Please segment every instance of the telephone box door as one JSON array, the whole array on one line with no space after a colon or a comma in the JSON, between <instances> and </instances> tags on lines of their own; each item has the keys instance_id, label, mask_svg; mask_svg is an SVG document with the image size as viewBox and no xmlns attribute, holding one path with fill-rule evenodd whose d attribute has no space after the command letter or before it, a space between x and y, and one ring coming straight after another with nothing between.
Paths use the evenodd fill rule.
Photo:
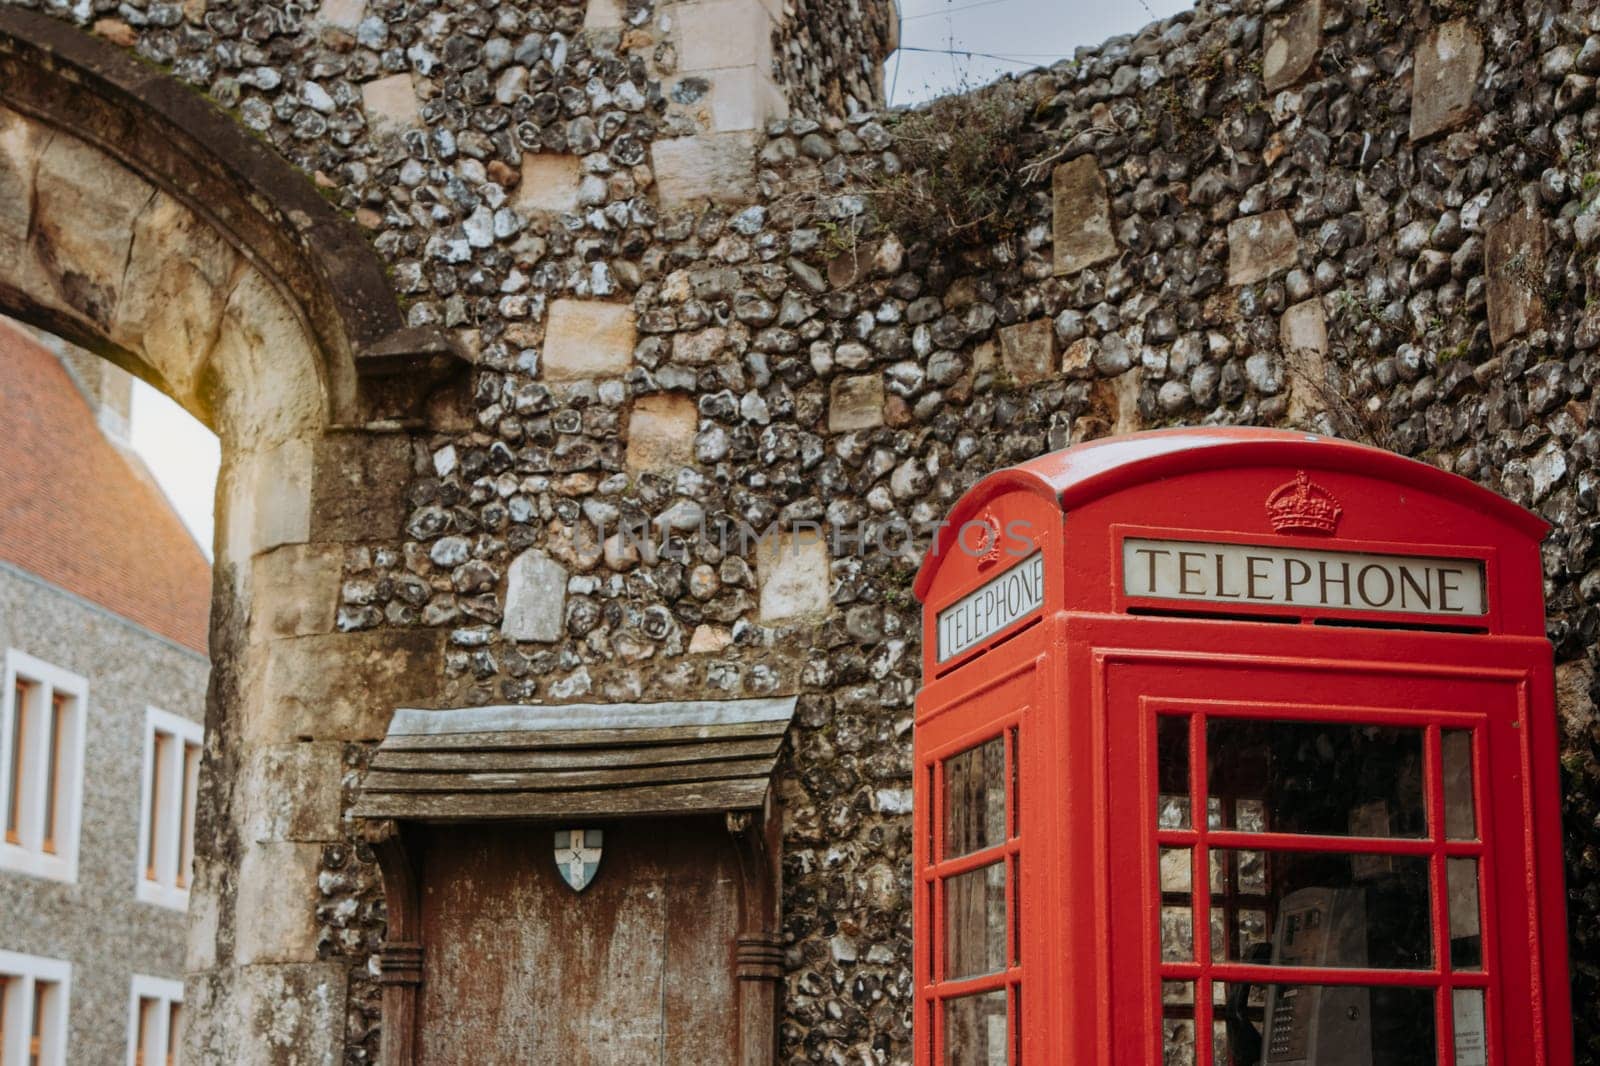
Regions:
<instances>
[{"instance_id":1,"label":"telephone box door","mask_svg":"<svg viewBox=\"0 0 1600 1066\"><path fill-rule=\"evenodd\" d=\"M1104 653L1095 657L1109 718L1109 765L1140 770L1110 775L1112 932L1115 1062L1207 1066L1505 1066L1547 1062L1546 1028L1529 1003L1541 1002L1532 866L1526 762L1531 748L1550 742L1530 716L1525 693L1542 668L1536 655L1497 668L1450 646L1451 638L1420 634L1371 635L1367 652L1333 662L1291 657L1302 634L1289 632L1271 658L1206 652L1203 638L1176 642L1194 654Z\"/></svg>"}]
</instances>

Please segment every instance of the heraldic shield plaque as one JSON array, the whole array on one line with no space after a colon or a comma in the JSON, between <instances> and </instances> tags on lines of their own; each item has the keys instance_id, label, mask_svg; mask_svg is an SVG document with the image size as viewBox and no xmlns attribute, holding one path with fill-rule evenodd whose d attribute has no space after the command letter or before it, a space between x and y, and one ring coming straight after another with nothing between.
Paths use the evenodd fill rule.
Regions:
<instances>
[{"instance_id":1,"label":"heraldic shield plaque","mask_svg":"<svg viewBox=\"0 0 1600 1066\"><path fill-rule=\"evenodd\" d=\"M603 842L603 830L570 829L556 831L554 835L554 850L556 865L563 879L574 891L581 892L590 885L596 875L601 858Z\"/></svg>"}]
</instances>

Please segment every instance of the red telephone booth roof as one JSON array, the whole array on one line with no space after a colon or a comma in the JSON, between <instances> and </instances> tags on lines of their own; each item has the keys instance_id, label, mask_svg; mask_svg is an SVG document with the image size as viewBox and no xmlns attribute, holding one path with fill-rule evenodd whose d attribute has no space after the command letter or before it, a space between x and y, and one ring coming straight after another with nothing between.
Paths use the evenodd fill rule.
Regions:
<instances>
[{"instance_id":1,"label":"red telephone booth roof","mask_svg":"<svg viewBox=\"0 0 1600 1066\"><path fill-rule=\"evenodd\" d=\"M1276 465L1349 471L1473 503L1484 514L1532 540L1541 540L1551 527L1543 519L1467 479L1380 449L1310 433L1249 427L1162 429L1104 439L1055 452L994 473L974 485L954 506L920 567L913 589L919 600L925 600L939 561L947 556L962 524L975 517L987 501L1008 491L1031 491L1055 501L1064 511L1139 483L1200 470L1250 465Z\"/></svg>"}]
</instances>

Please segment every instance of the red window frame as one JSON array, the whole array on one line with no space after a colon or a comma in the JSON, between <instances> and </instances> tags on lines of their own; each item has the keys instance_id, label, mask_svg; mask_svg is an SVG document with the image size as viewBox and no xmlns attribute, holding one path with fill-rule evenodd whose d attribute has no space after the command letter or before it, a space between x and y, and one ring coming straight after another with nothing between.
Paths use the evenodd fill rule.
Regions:
<instances>
[{"instance_id":1,"label":"red window frame","mask_svg":"<svg viewBox=\"0 0 1600 1066\"><path fill-rule=\"evenodd\" d=\"M1152 739L1162 716L1188 720L1190 827L1154 829L1156 848L1188 848L1191 858L1193 962L1160 961L1154 990L1158 1013L1173 1013L1161 1000L1163 982L1185 982L1193 984L1195 1066L1229 1066L1215 1057L1213 985L1220 983L1383 986L1429 989L1434 997L1436 1066L1455 1066L1454 990L1483 990L1487 1048L1499 1046L1496 1028L1498 957L1487 914L1493 914L1493 860L1483 802L1487 715L1466 712L1378 708L1340 708L1227 701L1143 699L1145 726ZM1351 967L1305 967L1215 960L1212 950L1210 852L1214 847L1262 852L1268 857L1285 851L1422 857L1429 860L1430 949L1433 964L1429 970ZM1334 836L1210 828L1207 723L1218 719L1370 725L1422 729L1427 833L1423 838ZM1480 965L1466 970L1452 966L1447 859L1470 858L1477 862L1479 923L1483 944ZM1449 840L1446 835L1442 734L1445 729L1471 733L1474 840ZM1155 825L1156 807L1149 806L1150 823Z\"/></svg>"},{"instance_id":2,"label":"red window frame","mask_svg":"<svg viewBox=\"0 0 1600 1066\"><path fill-rule=\"evenodd\" d=\"M1120 788L1112 775L1114 821L1110 859L1112 925L1137 928L1147 966L1114 968L1115 1000L1143 1019L1136 1027L1127 1017L1118 1026L1117 1063L1162 1064L1165 1020L1182 1014L1163 1002L1163 983L1182 980L1193 988L1194 1066L1227 1066L1227 1060L1214 1054L1213 1023L1221 1017L1212 992L1215 983L1296 984L1430 989L1434 998L1434 1037L1438 1066L1456 1066L1453 992L1462 988L1483 992L1486 1053L1490 1066L1510 1066L1509 1052L1533 1020L1518 1017L1517 1006L1501 1000L1510 979L1499 949L1499 937L1519 935L1506 914L1528 911L1529 901L1506 898L1503 863L1522 864L1527 838L1520 804L1492 804L1491 759L1520 761L1520 746L1507 752L1506 732L1518 734L1517 699L1507 685L1493 685L1493 705L1474 704L1492 691L1487 679L1462 679L1459 697L1377 707L1370 677L1345 686L1335 669L1315 672L1301 698L1251 699L1248 671L1202 684L1209 695L1191 698L1180 694L1195 685L1154 680L1147 663L1110 690L1110 765L1137 765ZM1266 853L1268 866L1276 852L1307 852L1415 856L1428 860L1430 968L1303 967L1212 959L1210 851L1215 847ZM1293 832L1252 832L1209 826L1206 723L1216 719L1346 723L1421 730L1426 837L1315 836ZM1162 960L1160 919L1163 897L1158 861L1163 848L1188 848L1194 953L1188 963ZM1190 819L1187 828L1158 828L1157 727L1162 716L1187 720ZM1477 860L1478 927L1483 955L1473 967L1452 967L1447 862L1453 858ZM1471 731L1473 839L1446 839L1443 734L1455 730ZM1275 916L1268 914L1267 935L1271 936ZM1342 688L1349 701L1333 698Z\"/></svg>"},{"instance_id":3,"label":"red window frame","mask_svg":"<svg viewBox=\"0 0 1600 1066\"><path fill-rule=\"evenodd\" d=\"M1024 960L1035 950L1021 938L1031 924L1034 936L1044 934L1037 917L1024 919L1028 884L1040 871L1025 873L1024 859L1039 811L1030 807L1028 765L1039 739L1034 733L1033 710L1041 705L1042 659L1018 646L1009 662L995 660L992 672L944 682L951 697L930 707L916 734L915 803L920 827L915 843L914 924L922 933L915 942L917 1061L943 1065L951 1061L945 1005L960 998L1005 993L1006 1044L1004 1061L1010 1066L1021 1063L1028 1022L1021 1003L1032 965ZM990 972L958 977L950 975L951 932L946 910L950 879L998 864L1005 870L1005 929L1004 966ZM999 739L1003 741L1004 829L1000 840L963 855L946 856L948 818L946 773L952 759ZM961 1058L958 1066L984 1066L978 1061Z\"/></svg>"}]
</instances>

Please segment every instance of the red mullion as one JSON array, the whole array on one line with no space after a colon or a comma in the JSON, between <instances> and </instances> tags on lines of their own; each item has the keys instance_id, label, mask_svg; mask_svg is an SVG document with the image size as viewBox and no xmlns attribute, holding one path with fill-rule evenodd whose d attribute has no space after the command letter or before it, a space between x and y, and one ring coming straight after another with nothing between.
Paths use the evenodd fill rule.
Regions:
<instances>
[{"instance_id":1,"label":"red mullion","mask_svg":"<svg viewBox=\"0 0 1600 1066\"><path fill-rule=\"evenodd\" d=\"M1211 977L1209 843L1209 791L1207 755L1206 716L1200 713L1190 715L1189 755L1191 826L1195 834L1192 852L1191 901L1192 940L1199 970L1194 987L1196 1066L1213 1066L1214 1052Z\"/></svg>"},{"instance_id":2,"label":"red mullion","mask_svg":"<svg viewBox=\"0 0 1600 1066\"><path fill-rule=\"evenodd\" d=\"M1021 976L1021 967L1013 966L999 971L951 981L941 982L938 986L936 995L939 1000L943 1001L1000 990L1018 982Z\"/></svg>"},{"instance_id":3,"label":"red mullion","mask_svg":"<svg viewBox=\"0 0 1600 1066\"><path fill-rule=\"evenodd\" d=\"M1219 962L1206 965L1210 979L1226 982L1245 982L1255 984L1366 985L1394 987L1432 988L1439 985L1446 975L1438 970L1396 970L1349 967L1317 967Z\"/></svg>"},{"instance_id":4,"label":"red mullion","mask_svg":"<svg viewBox=\"0 0 1600 1066\"><path fill-rule=\"evenodd\" d=\"M929 1048L930 1061L941 1062L947 1057L947 1036L942 1001L936 993L945 970L945 943L948 937L944 924L944 880L936 873L939 860L945 851L945 766L943 758L933 758L929 760L931 793L929 807L932 821L926 845L929 849L927 874L928 883L924 903L929 909L926 926L932 932L931 943L924 946L928 973L919 976L927 983L920 985L930 1017L932 1037Z\"/></svg>"},{"instance_id":5,"label":"red mullion","mask_svg":"<svg viewBox=\"0 0 1600 1066\"><path fill-rule=\"evenodd\" d=\"M1443 778L1441 729L1437 722L1426 726L1424 742L1424 777L1427 787L1428 828L1433 853L1430 857L1430 904L1434 949L1434 968L1443 975L1449 973L1451 943L1448 887L1445 842L1445 802ZM1435 989L1437 1066L1455 1066L1455 1047L1453 1021L1453 998L1448 980Z\"/></svg>"},{"instance_id":6,"label":"red mullion","mask_svg":"<svg viewBox=\"0 0 1600 1066\"><path fill-rule=\"evenodd\" d=\"M1481 970L1456 974L1452 968L1451 987L1481 987L1484 991L1485 1048L1489 1063L1494 1066L1501 1061L1496 1055L1498 1032L1498 936L1492 933L1491 916L1496 915L1495 841L1491 836L1485 801L1488 776L1488 727L1484 725L1471 730L1472 760L1472 802L1477 844L1478 865L1476 870L1479 908L1479 931L1481 946ZM1446 841L1447 854L1455 853L1456 848L1462 848L1461 854L1468 854L1463 845L1452 846Z\"/></svg>"},{"instance_id":7,"label":"red mullion","mask_svg":"<svg viewBox=\"0 0 1600 1066\"><path fill-rule=\"evenodd\" d=\"M1263 850L1422 856L1432 856L1438 846L1428 840L1415 838L1327 836L1273 832L1256 833L1222 829L1207 831L1208 845L1215 848L1232 848L1258 851Z\"/></svg>"},{"instance_id":8,"label":"red mullion","mask_svg":"<svg viewBox=\"0 0 1600 1066\"><path fill-rule=\"evenodd\" d=\"M1020 852L1023 841L1021 837L964 855L933 864L927 868L924 875L939 878L946 878L969 872L1004 860Z\"/></svg>"},{"instance_id":9,"label":"red mullion","mask_svg":"<svg viewBox=\"0 0 1600 1066\"><path fill-rule=\"evenodd\" d=\"M1484 720L1481 712L1448 709L1375 707L1326 704L1289 705L1242 700L1200 699L1177 701L1164 699L1151 701L1158 715L1183 716L1194 714L1214 715L1219 718L1380 726L1422 730L1436 723L1452 729L1471 729Z\"/></svg>"},{"instance_id":10,"label":"red mullion","mask_svg":"<svg viewBox=\"0 0 1600 1066\"><path fill-rule=\"evenodd\" d=\"M1019 805L1020 781L1017 759L1017 747L1020 742L1020 720L1014 720L1005 725L1002 732L1004 757L1005 789L1006 837L1010 839L1020 837Z\"/></svg>"}]
</instances>

